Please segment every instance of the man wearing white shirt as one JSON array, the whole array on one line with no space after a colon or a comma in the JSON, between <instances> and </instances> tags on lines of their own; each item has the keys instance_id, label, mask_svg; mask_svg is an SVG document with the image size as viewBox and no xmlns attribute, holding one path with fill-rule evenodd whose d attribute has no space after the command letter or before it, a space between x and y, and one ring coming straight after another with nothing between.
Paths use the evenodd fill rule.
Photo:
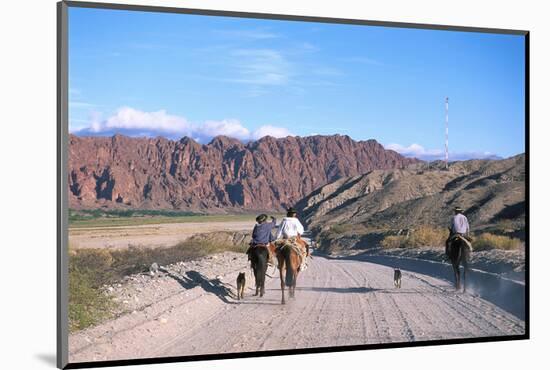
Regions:
<instances>
[{"instance_id":1,"label":"man wearing white shirt","mask_svg":"<svg viewBox=\"0 0 550 370\"><path fill-rule=\"evenodd\" d=\"M284 243L276 243L282 246L285 242L289 242L294 245L299 247L303 251L302 260L300 271L305 270L306 266L306 258L309 254L309 245L305 244L305 248L301 244L297 242L297 238L301 236L304 232L304 227L297 218L297 211L292 207L287 210L287 217L283 218L280 224L276 235L276 239Z\"/></svg>"},{"instance_id":2,"label":"man wearing white shirt","mask_svg":"<svg viewBox=\"0 0 550 370\"><path fill-rule=\"evenodd\" d=\"M280 238L288 239L292 237L296 237L303 234L304 230L303 226L300 222L296 217L296 211L292 208L290 208L287 213L287 217L283 218L282 222L280 224L276 235L276 239L282 239Z\"/></svg>"},{"instance_id":3,"label":"man wearing white shirt","mask_svg":"<svg viewBox=\"0 0 550 370\"><path fill-rule=\"evenodd\" d=\"M463 214L464 210L460 207L455 207L454 210L455 215L453 217L451 221L451 226L450 228L451 232L445 244L445 252L447 256L450 254L451 241L457 236L461 237L466 243L472 252L472 248L469 235L470 230L469 223L467 217Z\"/></svg>"}]
</instances>

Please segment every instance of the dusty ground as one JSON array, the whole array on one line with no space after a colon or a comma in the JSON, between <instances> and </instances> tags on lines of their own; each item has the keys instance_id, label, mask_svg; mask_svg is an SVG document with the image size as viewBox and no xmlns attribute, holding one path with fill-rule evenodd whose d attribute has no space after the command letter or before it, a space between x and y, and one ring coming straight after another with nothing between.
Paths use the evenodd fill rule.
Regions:
<instances>
[{"instance_id":1,"label":"dusty ground","mask_svg":"<svg viewBox=\"0 0 550 370\"><path fill-rule=\"evenodd\" d=\"M74 362L188 355L348 345L523 334L525 329L524 321L480 298L469 294L456 294L448 282L417 273L403 271L403 285L401 289L393 288L393 269L381 265L350 259L329 259L315 255L308 269L298 277L296 298L281 306L278 276L267 280L267 294L262 298L252 296L252 279L244 255L228 252L196 261L177 264L167 267L164 274L155 278L145 275L132 276L123 283L106 289L115 295L128 312L117 319L71 335L69 339L70 362ZM239 271L247 271L248 289L242 302L234 300L235 280Z\"/></svg>"},{"instance_id":2,"label":"dusty ground","mask_svg":"<svg viewBox=\"0 0 550 370\"><path fill-rule=\"evenodd\" d=\"M523 248L518 250L500 250L496 249L490 250L475 251L471 253L469 264L470 268L477 269L496 274L502 277L522 282L525 282L525 251ZM422 248L402 248L394 249L374 248L367 250L349 250L340 252L333 255L343 257L363 254L368 255L392 256L397 257L411 258L437 262L448 262L443 247L436 248L432 247L424 247Z\"/></svg>"},{"instance_id":3,"label":"dusty ground","mask_svg":"<svg viewBox=\"0 0 550 370\"><path fill-rule=\"evenodd\" d=\"M126 248L130 246L140 246L155 247L172 246L182 241L195 234L222 231L233 231L252 230L255 223L254 221L211 221L209 222L192 222L128 226L83 228L69 229L69 245L73 248Z\"/></svg>"}]
</instances>

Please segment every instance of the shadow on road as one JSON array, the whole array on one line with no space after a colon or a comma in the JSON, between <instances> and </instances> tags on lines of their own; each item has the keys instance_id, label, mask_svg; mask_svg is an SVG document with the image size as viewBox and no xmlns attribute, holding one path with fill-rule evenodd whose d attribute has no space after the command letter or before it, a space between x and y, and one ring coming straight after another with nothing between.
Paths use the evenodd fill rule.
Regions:
<instances>
[{"instance_id":1,"label":"shadow on road","mask_svg":"<svg viewBox=\"0 0 550 370\"><path fill-rule=\"evenodd\" d=\"M525 285L521 283L500 277L496 274L473 269L469 269L468 274L467 291L484 299L493 303L506 311L511 313L520 319L525 320L526 313L525 306ZM321 256L333 260L352 260L369 262L394 268L398 268L408 271L431 276L454 283L454 279L451 266L447 263L402 257L366 254L362 254L353 256L343 257ZM428 284L449 294L458 294L457 292L446 287L430 284Z\"/></svg>"},{"instance_id":2,"label":"shadow on road","mask_svg":"<svg viewBox=\"0 0 550 370\"><path fill-rule=\"evenodd\" d=\"M277 306L281 305L280 301L263 301L259 300L255 301L246 300L246 296L244 299L245 300L238 301L237 305L238 304L251 305L277 305Z\"/></svg>"},{"instance_id":3,"label":"shadow on road","mask_svg":"<svg viewBox=\"0 0 550 370\"><path fill-rule=\"evenodd\" d=\"M178 275L165 269L159 269L170 277L177 281L184 289L191 289L197 286L199 286L207 292L215 295L225 303L230 304L235 304L235 302L228 299L229 298L236 298L230 288L226 286L218 279L208 279L207 277L196 271L188 271L183 275Z\"/></svg>"},{"instance_id":4,"label":"shadow on road","mask_svg":"<svg viewBox=\"0 0 550 370\"><path fill-rule=\"evenodd\" d=\"M323 292L342 293L369 293L374 291L378 291L379 289L372 288L366 287L349 287L345 288L339 287L296 287L296 290L307 291Z\"/></svg>"}]
</instances>

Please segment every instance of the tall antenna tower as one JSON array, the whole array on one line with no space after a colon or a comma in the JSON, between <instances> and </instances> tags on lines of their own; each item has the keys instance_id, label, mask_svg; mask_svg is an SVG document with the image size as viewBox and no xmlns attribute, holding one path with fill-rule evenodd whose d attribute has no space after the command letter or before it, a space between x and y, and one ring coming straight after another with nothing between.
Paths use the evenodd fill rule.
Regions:
<instances>
[{"instance_id":1,"label":"tall antenna tower","mask_svg":"<svg viewBox=\"0 0 550 370\"><path fill-rule=\"evenodd\" d=\"M446 113L445 118L446 127L445 132L445 168L447 171L448 167L448 113L449 99L450 98L446 97L445 102L445 109Z\"/></svg>"}]
</instances>

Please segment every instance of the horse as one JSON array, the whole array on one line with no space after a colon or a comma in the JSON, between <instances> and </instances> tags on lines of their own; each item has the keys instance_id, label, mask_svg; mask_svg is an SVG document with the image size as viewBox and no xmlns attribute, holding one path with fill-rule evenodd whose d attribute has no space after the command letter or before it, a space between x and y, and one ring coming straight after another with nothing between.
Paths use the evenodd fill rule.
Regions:
<instances>
[{"instance_id":1,"label":"horse","mask_svg":"<svg viewBox=\"0 0 550 370\"><path fill-rule=\"evenodd\" d=\"M257 245L251 249L250 254L251 262L251 266L254 272L255 281L256 289L255 296L260 295L260 297L263 297L265 290L265 278L267 270L268 264L268 250L269 246L261 245Z\"/></svg>"},{"instance_id":2,"label":"horse","mask_svg":"<svg viewBox=\"0 0 550 370\"><path fill-rule=\"evenodd\" d=\"M454 271L455 281L455 287L457 291L461 289L460 274L460 263L463 267L463 292L467 291L466 290L466 272L468 268L468 264L470 256L470 248L463 239L459 237L451 238L453 234L451 229L449 227L449 240L448 238L449 247L447 253L447 255L451 261L452 266Z\"/></svg>"},{"instance_id":3,"label":"horse","mask_svg":"<svg viewBox=\"0 0 550 370\"><path fill-rule=\"evenodd\" d=\"M289 287L289 298L295 298L295 290L297 278L302 258L300 250L287 244L285 244L277 249L276 253L278 262L278 266L280 274L281 287L282 297L281 304L285 304L285 286ZM297 242L305 246L305 242L298 237Z\"/></svg>"}]
</instances>

